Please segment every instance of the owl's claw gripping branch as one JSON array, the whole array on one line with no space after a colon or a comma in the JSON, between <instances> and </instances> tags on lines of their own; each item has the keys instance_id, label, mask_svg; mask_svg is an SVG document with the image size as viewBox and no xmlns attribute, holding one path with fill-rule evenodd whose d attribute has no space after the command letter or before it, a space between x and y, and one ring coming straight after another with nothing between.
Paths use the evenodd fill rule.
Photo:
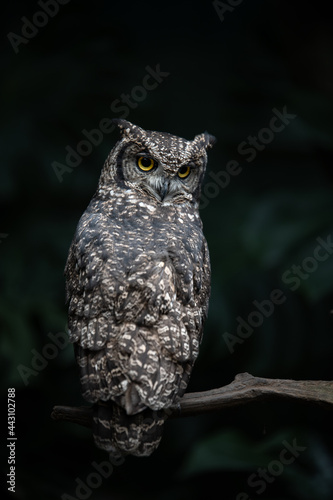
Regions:
<instances>
[{"instance_id":1,"label":"owl's claw gripping branch","mask_svg":"<svg viewBox=\"0 0 333 500\"><path fill-rule=\"evenodd\" d=\"M227 386L207 391L185 394L179 403L173 408L169 409L169 418L183 417L197 415L204 413L222 410L226 408L239 406L256 401L282 399L292 399L313 404L318 404L333 409L333 381L305 381L281 379L272 379L255 377L247 373L243 373L236 376L235 380ZM92 407L78 407L54 406L51 417L57 421L67 421L88 427L92 427Z\"/></svg>"}]
</instances>

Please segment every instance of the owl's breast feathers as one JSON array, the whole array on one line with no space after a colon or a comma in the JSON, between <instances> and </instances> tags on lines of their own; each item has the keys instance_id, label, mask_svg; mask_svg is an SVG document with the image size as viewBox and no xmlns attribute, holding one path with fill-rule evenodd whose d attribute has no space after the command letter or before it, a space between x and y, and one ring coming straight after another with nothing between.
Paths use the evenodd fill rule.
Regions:
<instances>
[{"instance_id":1,"label":"owl's breast feathers","mask_svg":"<svg viewBox=\"0 0 333 500\"><path fill-rule=\"evenodd\" d=\"M198 214L172 207L158 208L136 205L123 210L112 210L107 213L100 209L99 202L93 201L81 219L72 245L66 267L67 285L67 298L69 302L69 329L70 339L75 345L77 360L81 370L81 380L84 397L91 402L112 400L132 415L149 408L153 410L165 409L176 403L185 391L193 364L197 356L208 305L210 276L209 257Z\"/></svg>"}]
</instances>

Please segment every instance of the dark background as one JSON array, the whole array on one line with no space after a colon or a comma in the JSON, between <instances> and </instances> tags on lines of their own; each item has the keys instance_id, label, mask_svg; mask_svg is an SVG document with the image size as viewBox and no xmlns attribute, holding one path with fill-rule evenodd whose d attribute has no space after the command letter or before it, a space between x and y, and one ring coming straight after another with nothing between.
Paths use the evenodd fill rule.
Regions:
<instances>
[{"instance_id":1,"label":"dark background","mask_svg":"<svg viewBox=\"0 0 333 500\"><path fill-rule=\"evenodd\" d=\"M6 417L7 387L15 387L17 404L16 499L59 499L64 492L75 498L110 499L197 499L328 500L333 498L333 464L332 413L321 408L293 403L263 402L204 416L168 421L160 448L148 459L129 458L91 493L75 493L78 478L85 482L94 469L91 462L106 460L107 455L93 447L90 431L74 424L54 423L49 417L54 404L83 405L72 346L56 350L48 334L66 331L63 268L77 221L94 193L104 160L117 139L117 131L105 135L98 146L59 181L52 166L53 162L65 164L66 146L74 148L85 138L81 130L97 129L101 119L123 116L111 110L109 105L141 84L149 66L170 74L128 113L128 119L145 128L166 131L189 138L207 129L219 139L209 156L206 192L211 194L201 213L212 260L212 298L202 347L188 390L205 390L230 383L236 374L246 371L260 377L333 380L332 352L333 256L318 264L294 292L281 278L294 264L303 266L318 244L316 238L333 236L332 118L333 114L333 31L328 2L245 0L219 16L211 1L145 2L70 1L25 44L19 44L17 55L6 35L11 31L22 37L23 16L30 20L41 7L35 2L18 1L2 4L1 107L1 173L0 276L2 289L0 302L3 412ZM245 320L256 309L253 302L267 300L274 289L282 290L287 299L231 353L225 341L224 332L235 334L239 315ZM274 109L297 115L250 162L237 146L269 125ZM306 448L269 483L261 494L247 480L261 468L273 470L285 445L294 442ZM223 188L216 188L208 172L220 173L231 160L237 160L242 171ZM21 365L33 370L36 352L53 354L46 367L30 373L24 382L17 368ZM4 449L3 478L8 471Z\"/></svg>"}]
</instances>

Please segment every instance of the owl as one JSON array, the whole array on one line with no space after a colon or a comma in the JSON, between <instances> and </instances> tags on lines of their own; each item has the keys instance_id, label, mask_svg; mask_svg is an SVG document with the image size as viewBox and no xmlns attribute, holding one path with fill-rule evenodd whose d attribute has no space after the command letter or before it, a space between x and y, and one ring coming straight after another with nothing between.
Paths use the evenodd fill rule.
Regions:
<instances>
[{"instance_id":1,"label":"owl","mask_svg":"<svg viewBox=\"0 0 333 500\"><path fill-rule=\"evenodd\" d=\"M125 455L148 456L158 447L169 408L177 404L185 392L194 363L197 357L207 311L210 292L210 268L209 255L198 210L200 191L207 163L206 150L213 145L215 138L207 133L199 134L191 141L166 133L145 130L123 119L114 119L114 123L120 128L120 139L110 153L103 167L96 192L79 222L70 250L65 270L68 309L68 330L79 368L83 397L93 405L93 433L95 444L115 456Z\"/></svg>"}]
</instances>

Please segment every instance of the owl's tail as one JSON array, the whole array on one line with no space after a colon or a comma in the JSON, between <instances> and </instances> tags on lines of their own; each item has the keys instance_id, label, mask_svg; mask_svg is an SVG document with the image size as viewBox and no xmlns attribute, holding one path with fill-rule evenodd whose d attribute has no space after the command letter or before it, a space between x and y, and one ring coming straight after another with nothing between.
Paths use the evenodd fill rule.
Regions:
<instances>
[{"instance_id":1,"label":"owl's tail","mask_svg":"<svg viewBox=\"0 0 333 500\"><path fill-rule=\"evenodd\" d=\"M93 435L96 446L107 451L114 456L126 455L145 456L149 456L158 446L162 437L163 425L168 415L163 411L155 411L148 409L134 415L127 415L126 411L114 403L112 404L98 403L94 406L93 423Z\"/></svg>"}]
</instances>

